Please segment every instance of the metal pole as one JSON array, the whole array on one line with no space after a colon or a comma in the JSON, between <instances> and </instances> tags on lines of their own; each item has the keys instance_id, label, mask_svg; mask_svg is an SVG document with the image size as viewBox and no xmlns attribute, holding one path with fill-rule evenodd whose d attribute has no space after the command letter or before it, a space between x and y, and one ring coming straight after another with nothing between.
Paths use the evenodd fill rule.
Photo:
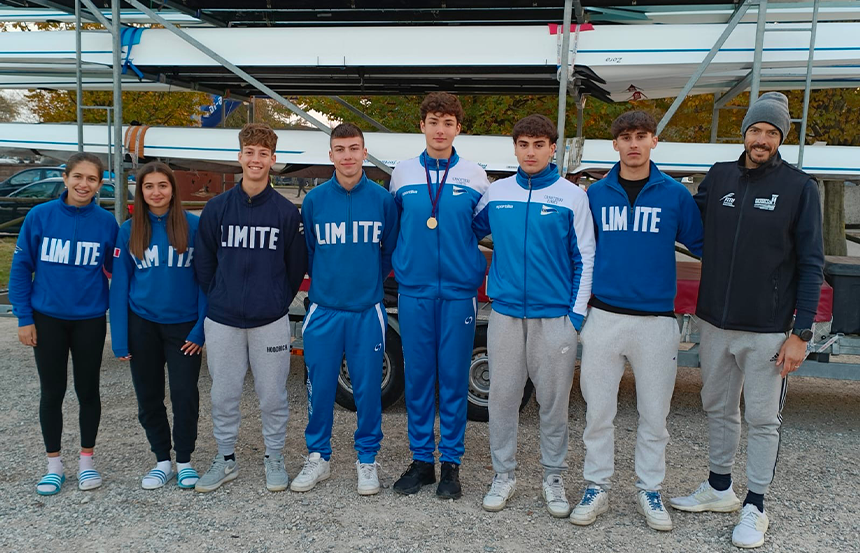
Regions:
<instances>
[{"instance_id":1,"label":"metal pole","mask_svg":"<svg viewBox=\"0 0 860 553\"><path fill-rule=\"evenodd\" d=\"M82 22L80 0L75 0L75 28L76 50L76 114L78 151L82 153L84 146L83 119L83 111L82 107L83 97L82 72L82 32L81 28Z\"/></svg>"},{"instance_id":2,"label":"metal pole","mask_svg":"<svg viewBox=\"0 0 860 553\"><path fill-rule=\"evenodd\" d=\"M570 35L570 28L572 16L572 0L565 0L563 23L563 34L560 61L561 66L559 78L559 96L557 125L558 131L558 137L556 153L556 162L558 166L559 174L563 176L564 172L564 155L565 145L564 136L566 117L566 109L568 78Z\"/></svg>"},{"instance_id":3,"label":"metal pole","mask_svg":"<svg viewBox=\"0 0 860 553\"><path fill-rule=\"evenodd\" d=\"M802 170L803 168L803 163L809 105L813 62L816 37L819 6L819 0L814 0L812 21L811 28L809 56L808 57L803 106L797 163L797 167Z\"/></svg>"},{"instance_id":4,"label":"metal pole","mask_svg":"<svg viewBox=\"0 0 860 553\"><path fill-rule=\"evenodd\" d=\"M710 143L716 143L718 136L719 114L719 108L715 103L712 114L711 130L710 135Z\"/></svg>"},{"instance_id":5,"label":"metal pole","mask_svg":"<svg viewBox=\"0 0 860 553\"><path fill-rule=\"evenodd\" d=\"M113 75L114 131L113 136L114 150L113 154L114 166L114 178L115 196L114 205L115 217L120 224L125 221L127 214L127 182L125 178L123 167L123 131L122 127L123 121L122 96L122 58L121 33L120 6L121 0L111 0L111 6L112 12L111 31L113 35Z\"/></svg>"},{"instance_id":6,"label":"metal pole","mask_svg":"<svg viewBox=\"0 0 860 553\"><path fill-rule=\"evenodd\" d=\"M767 0L759 0L758 5L758 14L756 32L754 57L752 73L752 80L750 88L750 92L749 107L752 107L759 95L762 60L763 48L763 44L766 22Z\"/></svg>"},{"instance_id":7,"label":"metal pole","mask_svg":"<svg viewBox=\"0 0 860 553\"><path fill-rule=\"evenodd\" d=\"M739 22L750 6L750 0L746 0L738 9L732 17L722 34L706 56L700 64L696 71L690 78L658 125L657 130L658 136L669 122L692 89L704 73L722 46L734 30Z\"/></svg>"},{"instance_id":8,"label":"metal pole","mask_svg":"<svg viewBox=\"0 0 860 553\"><path fill-rule=\"evenodd\" d=\"M326 134L331 135L331 128L279 94L234 64L159 15L138 0L126 0L126 3L142 11L154 21L203 53L271 98L277 101ZM369 153L366 159L374 165L390 175L394 171L383 162ZM115 3L120 0L111 0Z\"/></svg>"},{"instance_id":9,"label":"metal pole","mask_svg":"<svg viewBox=\"0 0 860 553\"><path fill-rule=\"evenodd\" d=\"M112 108L108 107L106 109L107 140L106 144L107 148L107 170L109 175L114 173L113 168L113 152L112 145L113 147L112 132L112 118L111 116Z\"/></svg>"},{"instance_id":10,"label":"metal pole","mask_svg":"<svg viewBox=\"0 0 860 553\"><path fill-rule=\"evenodd\" d=\"M344 107L350 112L354 114L383 132L390 133L392 131L377 121L349 103L340 97L338 96L329 96L329 98L335 101Z\"/></svg>"}]
</instances>

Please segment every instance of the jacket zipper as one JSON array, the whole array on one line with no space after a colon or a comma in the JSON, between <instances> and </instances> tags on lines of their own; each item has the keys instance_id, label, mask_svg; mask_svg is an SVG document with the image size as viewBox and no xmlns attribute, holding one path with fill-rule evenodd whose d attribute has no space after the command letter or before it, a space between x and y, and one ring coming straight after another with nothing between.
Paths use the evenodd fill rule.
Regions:
<instances>
[{"instance_id":1,"label":"jacket zipper","mask_svg":"<svg viewBox=\"0 0 860 553\"><path fill-rule=\"evenodd\" d=\"M525 228L524 237L524 250L523 255L524 259L523 268L524 273L523 288L523 317L526 317L527 295L527 291L526 289L528 280L527 277L527 242L529 214L532 191L532 187L531 176L529 176L528 184L529 190L526 208Z\"/></svg>"},{"instance_id":2,"label":"jacket zipper","mask_svg":"<svg viewBox=\"0 0 860 553\"><path fill-rule=\"evenodd\" d=\"M437 246L437 293L438 297L442 297L441 274L442 270L441 253L441 244L440 235L441 231L438 226L439 213L438 210L436 214L437 222L436 234ZM440 178L440 160L436 158L437 171L437 189L436 194L439 195L439 202L437 204L437 211L441 203L441 192L438 187L441 187ZM433 215L432 210L432 199L431 202L431 216Z\"/></svg>"},{"instance_id":3,"label":"jacket zipper","mask_svg":"<svg viewBox=\"0 0 860 553\"><path fill-rule=\"evenodd\" d=\"M736 250L740 233L743 216L745 207L744 202L749 186L748 179L744 179L745 188L740 203L740 209L731 255L728 277L724 302L724 309L720 327L724 328L726 323L733 273L735 262Z\"/></svg>"},{"instance_id":4,"label":"jacket zipper","mask_svg":"<svg viewBox=\"0 0 860 553\"><path fill-rule=\"evenodd\" d=\"M250 250L247 248L243 248L245 253L244 257L243 272L243 287L242 298L246 298L247 298L247 293L248 271L250 263L249 256L250 258ZM247 324L245 307L246 307L244 299L241 301L241 312L243 323ZM250 195L247 200L247 209L251 210L252 204L252 200ZM250 211L246 213L246 223L250 223Z\"/></svg>"}]
</instances>

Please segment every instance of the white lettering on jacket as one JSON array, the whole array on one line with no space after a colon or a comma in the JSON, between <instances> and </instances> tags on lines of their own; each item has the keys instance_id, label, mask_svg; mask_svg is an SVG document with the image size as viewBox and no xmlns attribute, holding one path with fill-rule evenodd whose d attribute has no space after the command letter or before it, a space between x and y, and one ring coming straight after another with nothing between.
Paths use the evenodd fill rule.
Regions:
<instances>
[{"instance_id":1,"label":"white lettering on jacket","mask_svg":"<svg viewBox=\"0 0 860 553\"><path fill-rule=\"evenodd\" d=\"M190 247L183 254L178 254L172 246L168 246L167 267L186 268L191 267L194 248ZM143 269L160 266L160 257L158 251L158 245L153 245L144 252L144 257L141 261L132 256L138 269Z\"/></svg>"},{"instance_id":2,"label":"white lettering on jacket","mask_svg":"<svg viewBox=\"0 0 860 553\"><path fill-rule=\"evenodd\" d=\"M266 249L277 250L278 241L280 229L273 227L262 227L231 225L221 226L221 246L227 248Z\"/></svg>"},{"instance_id":3,"label":"white lettering on jacket","mask_svg":"<svg viewBox=\"0 0 860 553\"><path fill-rule=\"evenodd\" d=\"M71 264L78 266L99 266L101 254L100 248L102 244L95 242L80 241L76 243L74 260L70 262L70 255L71 241L45 236L43 239L40 251L40 260L46 262L70 265Z\"/></svg>"},{"instance_id":4,"label":"white lettering on jacket","mask_svg":"<svg viewBox=\"0 0 860 553\"><path fill-rule=\"evenodd\" d=\"M346 223L344 222L336 223L332 222L314 224L317 243L321 245L332 244L347 244ZM352 226L352 236L351 243L372 243L377 244L381 242L382 222L378 221L353 221Z\"/></svg>"},{"instance_id":5,"label":"white lettering on jacket","mask_svg":"<svg viewBox=\"0 0 860 553\"><path fill-rule=\"evenodd\" d=\"M659 227L661 208L640 206L636 206L634 216L633 231L638 232L659 233ZM627 206L605 206L601 208L601 222L603 231L628 231Z\"/></svg>"}]
</instances>

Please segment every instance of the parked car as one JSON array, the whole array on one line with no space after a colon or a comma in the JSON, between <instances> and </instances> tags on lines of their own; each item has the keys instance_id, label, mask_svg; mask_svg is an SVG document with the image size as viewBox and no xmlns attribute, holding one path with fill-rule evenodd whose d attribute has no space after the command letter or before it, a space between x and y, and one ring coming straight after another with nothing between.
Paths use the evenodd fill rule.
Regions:
<instances>
[{"instance_id":1,"label":"parked car","mask_svg":"<svg viewBox=\"0 0 860 553\"><path fill-rule=\"evenodd\" d=\"M62 177L63 167L56 166L54 167L34 167L22 170L8 178L0 183L0 197L7 196L27 185L50 178Z\"/></svg>"},{"instance_id":2,"label":"parked car","mask_svg":"<svg viewBox=\"0 0 860 553\"><path fill-rule=\"evenodd\" d=\"M6 198L0 197L0 224L22 217L33 207L48 200L58 198L64 189L63 178L55 177L36 182L23 187L9 194ZM115 196L115 188L113 182L104 182L96 198L101 206L109 211L113 209L113 203ZM0 232L16 233L20 231L21 222L11 226L0 229ZM128 197L129 213L133 200L133 195L127 191ZM18 199L27 199L33 201L9 201L13 198Z\"/></svg>"}]
</instances>

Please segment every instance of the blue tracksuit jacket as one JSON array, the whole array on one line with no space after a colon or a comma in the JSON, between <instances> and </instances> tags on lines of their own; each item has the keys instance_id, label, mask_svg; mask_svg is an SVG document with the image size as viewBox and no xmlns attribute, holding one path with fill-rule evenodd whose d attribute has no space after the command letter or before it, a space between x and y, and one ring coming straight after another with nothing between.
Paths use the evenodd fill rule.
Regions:
<instances>
[{"instance_id":1,"label":"blue tracksuit jacket","mask_svg":"<svg viewBox=\"0 0 860 553\"><path fill-rule=\"evenodd\" d=\"M341 186L335 177L311 190L303 201L302 212L308 256L308 273L311 278L309 297L312 303L333 309L352 311L363 311L383 301L383 282L391 270L391 258L397 242L398 214L394 199L384 188L363 177L349 192Z\"/></svg>"},{"instance_id":2,"label":"blue tracksuit jacket","mask_svg":"<svg viewBox=\"0 0 860 553\"><path fill-rule=\"evenodd\" d=\"M75 207L64 203L68 193L64 191L60 198L34 207L27 215L20 231L10 273L9 297L20 326L33 325L33 310L52 317L68 320L82 320L103 316L108 308L108 281L104 271L112 271L113 252L118 230L114 216L96 204L95 200L83 207Z\"/></svg>"},{"instance_id":3,"label":"blue tracksuit jacket","mask_svg":"<svg viewBox=\"0 0 860 553\"><path fill-rule=\"evenodd\" d=\"M189 227L188 250L181 254L177 253L169 243L166 225L166 214L158 217L149 211L148 215L151 226L151 240L143 259L136 259L128 248L133 220L126 221L120 229L114 252L114 270L111 281L110 296L112 350L117 357L128 356L128 309L146 320L161 324L173 324L197 321L186 340L202 346L204 342L203 326L207 307L206 296L198 285L193 268L194 246L199 220L198 216L185 212Z\"/></svg>"},{"instance_id":4,"label":"blue tracksuit jacket","mask_svg":"<svg viewBox=\"0 0 860 553\"><path fill-rule=\"evenodd\" d=\"M488 283L488 295L494 300L493 309L501 314L518 318L553 318L567 315L578 332L581 328L591 294L593 261L595 247L593 223L586 193L571 182L559 177L555 164L550 164L543 171L531 176L519 169L516 175L494 182L477 206L474 227L477 236L482 237L493 232L494 252Z\"/></svg>"},{"instance_id":5,"label":"blue tracksuit jacket","mask_svg":"<svg viewBox=\"0 0 860 553\"><path fill-rule=\"evenodd\" d=\"M631 207L627 194L618 181L620 164L616 164L606 177L590 186L587 193L593 215L597 244L592 292L599 300L616 307L651 312L673 312L676 292L676 273L675 242L681 242L694 254L701 256L703 236L701 216L692 195L683 185L661 172L652 161L649 179Z\"/></svg>"}]
</instances>

